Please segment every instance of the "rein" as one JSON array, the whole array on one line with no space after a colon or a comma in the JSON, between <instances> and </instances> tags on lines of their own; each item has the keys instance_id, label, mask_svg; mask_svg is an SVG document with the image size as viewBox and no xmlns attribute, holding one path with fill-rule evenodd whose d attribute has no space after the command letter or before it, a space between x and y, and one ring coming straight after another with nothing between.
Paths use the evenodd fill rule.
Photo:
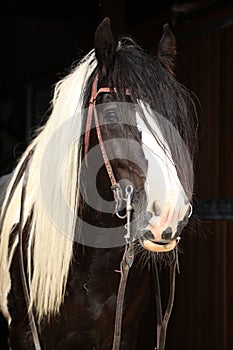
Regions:
<instances>
[{"instance_id":1,"label":"rein","mask_svg":"<svg viewBox=\"0 0 233 350\"><path fill-rule=\"evenodd\" d=\"M23 288L24 295L27 308L30 325L31 330L34 344L36 350L41 350L41 348L37 329L32 309L30 306L30 299L25 271L24 265L23 246L23 232L24 210L24 202L26 193L26 189L28 180L29 169L31 158L33 154L33 151L29 151L29 153L27 157L27 160L26 167L23 179L21 198L20 218L19 221L19 261L21 277Z\"/></svg>"},{"instance_id":2,"label":"rein","mask_svg":"<svg viewBox=\"0 0 233 350\"><path fill-rule=\"evenodd\" d=\"M24 211L24 204L28 179L29 169L30 163L34 152L35 147L30 150L27 156L23 162L17 177L16 178L11 189L10 195L9 197L11 198L18 183L23 176L22 183L22 188L20 205L20 209L19 224L18 223L19 231L19 262L20 272L23 290L24 296L25 301L28 312L29 323L31 330L34 345L36 350L41 350L41 348L37 329L33 312L31 307L30 309L30 299L25 270L24 265L23 242L23 233Z\"/></svg>"},{"instance_id":3,"label":"rein","mask_svg":"<svg viewBox=\"0 0 233 350\"><path fill-rule=\"evenodd\" d=\"M124 199L126 203L126 215L121 217L119 214L118 217L122 219L127 218L127 222L125 226L127 233L125 236L126 242L125 249L120 266L121 279L119 285L117 298L115 319L114 334L112 350L119 350L120 348L123 313L123 306L127 280L129 271L134 259L134 248L132 242L128 243L130 240L130 219L132 207L131 206L131 199L133 190L133 186L126 186L126 198L123 197L121 187L117 182L105 148L101 133L96 107L96 98L101 93L116 92L115 87L112 91L109 87L104 87L97 90L98 79L98 75L96 75L92 84L91 97L89 101L89 106L87 118L84 145L84 155L86 156L89 147L90 131L92 120L94 115L95 127L98 141L105 165L107 173L111 183L111 188L113 192L116 203L116 207L115 211L117 215L117 210ZM129 94L128 89L125 94Z\"/></svg>"},{"instance_id":4,"label":"rein","mask_svg":"<svg viewBox=\"0 0 233 350\"><path fill-rule=\"evenodd\" d=\"M118 350L120 349L121 337L122 323L123 315L123 307L126 285L129 271L131 266L132 266L134 258L134 250L133 243L131 242L125 246L125 251L120 265L120 269L121 277L119 286L118 291L116 309L115 321L114 334L112 350Z\"/></svg>"},{"instance_id":5,"label":"rein","mask_svg":"<svg viewBox=\"0 0 233 350\"><path fill-rule=\"evenodd\" d=\"M174 302L175 290L175 284L176 270L178 267L178 253L177 248L176 246L174 253L173 261L169 267L169 277L170 289L168 301L164 316L162 318L162 306L161 301L160 284L158 275L157 264L156 267L156 271L155 269L156 274L155 289L156 313L157 325L157 345L155 349L156 350L165 350L165 345L167 328Z\"/></svg>"}]
</instances>

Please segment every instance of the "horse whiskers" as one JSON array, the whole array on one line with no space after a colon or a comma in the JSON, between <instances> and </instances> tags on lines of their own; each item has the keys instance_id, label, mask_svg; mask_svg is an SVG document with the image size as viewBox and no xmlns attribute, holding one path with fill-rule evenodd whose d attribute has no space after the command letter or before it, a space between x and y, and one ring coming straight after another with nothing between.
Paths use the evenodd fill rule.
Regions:
<instances>
[{"instance_id":1,"label":"horse whiskers","mask_svg":"<svg viewBox=\"0 0 233 350\"><path fill-rule=\"evenodd\" d=\"M159 269L159 270L165 267L170 266L173 261L174 261L175 255L180 253L181 251L182 253L181 248L177 247L177 253L176 251L172 251L164 253L157 253L150 251L144 249L139 241L140 240L138 240L134 242L135 258L137 264L139 269L141 270L145 268L146 266L150 268L151 267L152 269L155 265L160 268Z\"/></svg>"}]
</instances>

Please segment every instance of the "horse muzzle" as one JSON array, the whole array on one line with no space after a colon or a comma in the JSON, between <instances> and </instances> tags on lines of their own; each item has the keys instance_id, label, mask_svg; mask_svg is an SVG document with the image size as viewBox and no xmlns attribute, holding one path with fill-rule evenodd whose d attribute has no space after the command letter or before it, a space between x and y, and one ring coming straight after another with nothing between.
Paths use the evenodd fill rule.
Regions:
<instances>
[{"instance_id":1,"label":"horse muzzle","mask_svg":"<svg viewBox=\"0 0 233 350\"><path fill-rule=\"evenodd\" d=\"M171 251L175 248L178 243L179 239L179 237L175 239L169 240L162 239L160 240L155 240L154 235L150 232L152 231L147 231L140 239L143 248L149 251L160 253L163 252L167 252Z\"/></svg>"}]
</instances>

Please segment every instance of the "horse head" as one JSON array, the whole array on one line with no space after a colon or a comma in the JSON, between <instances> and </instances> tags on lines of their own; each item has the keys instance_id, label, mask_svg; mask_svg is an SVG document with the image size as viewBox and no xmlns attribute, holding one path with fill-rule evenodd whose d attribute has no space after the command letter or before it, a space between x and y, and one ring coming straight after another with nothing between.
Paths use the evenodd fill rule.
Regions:
<instances>
[{"instance_id":1,"label":"horse head","mask_svg":"<svg viewBox=\"0 0 233 350\"><path fill-rule=\"evenodd\" d=\"M86 159L85 164L89 164L83 178L83 188L90 188L89 192L86 196L99 213L105 212L104 220L105 225L101 224L100 236L103 235L104 226L112 231L112 235L107 231L107 240L111 246L120 245L138 239L144 248L150 251L161 252L166 252L174 249L178 241L182 229L188 222L188 218L191 214L192 170L192 162L189 155L188 146L183 140L179 128L179 107L184 103L180 88L174 76L174 61L176 52L175 39L168 25L164 26L163 36L160 42L157 57L151 58L129 38L122 38L118 43L114 39L109 18L105 18L96 30L94 41L95 54L97 61L97 66L90 79L88 86L88 97L85 101L86 111L86 117L83 126L84 139L83 146L83 155ZM96 176L95 189L90 185ZM174 95L182 101L174 103ZM95 245L98 240L93 233ZM169 86L170 91L163 92ZM167 102L171 97L171 105ZM98 220L103 222L99 214Z\"/></svg>"}]
</instances>

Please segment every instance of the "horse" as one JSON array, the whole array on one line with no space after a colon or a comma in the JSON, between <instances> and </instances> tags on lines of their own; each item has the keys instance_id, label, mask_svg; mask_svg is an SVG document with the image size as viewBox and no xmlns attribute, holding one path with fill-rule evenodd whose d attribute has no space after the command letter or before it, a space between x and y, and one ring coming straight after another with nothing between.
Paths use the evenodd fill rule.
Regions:
<instances>
[{"instance_id":1,"label":"horse","mask_svg":"<svg viewBox=\"0 0 233 350\"><path fill-rule=\"evenodd\" d=\"M1 310L9 325L9 346L12 350L27 349L134 350L143 348L164 350L166 330L174 296L174 285L180 237L191 216L193 189L193 161L195 153L195 106L190 91L176 79L175 70L176 42L169 25L165 24L156 55L151 55L141 48L131 36L122 36L115 40L111 27L111 20L107 16L98 26L94 35L94 48L83 57L55 86L50 115L44 125L39 127L15 167L5 188L1 214L0 259L0 300ZM171 270L171 292L167 309L163 320L158 274L158 266L164 260Z\"/></svg>"}]
</instances>

